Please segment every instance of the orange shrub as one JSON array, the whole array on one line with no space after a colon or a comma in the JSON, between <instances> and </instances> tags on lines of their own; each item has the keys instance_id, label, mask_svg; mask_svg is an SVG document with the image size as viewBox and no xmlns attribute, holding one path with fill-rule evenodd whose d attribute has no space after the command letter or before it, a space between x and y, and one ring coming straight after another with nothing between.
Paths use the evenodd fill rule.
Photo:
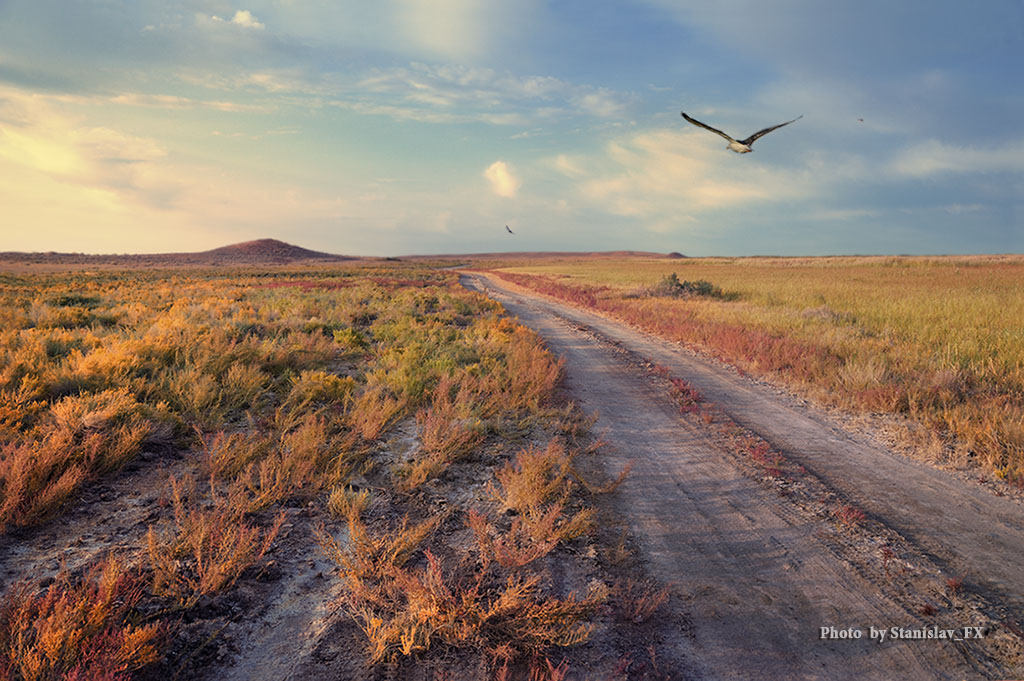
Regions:
<instances>
[{"instance_id":1,"label":"orange shrub","mask_svg":"<svg viewBox=\"0 0 1024 681\"><path fill-rule=\"evenodd\" d=\"M0 602L0 678L13 681L40 681L50 679L82 679L127 680L131 672L153 662L158 658L157 643L160 636L160 625L133 623L132 611L143 593L140 578L125 568L116 558L110 557L106 562L95 565L80 582L75 582L65 571L43 592L34 596L27 583L13 587Z\"/></svg>"}]
</instances>

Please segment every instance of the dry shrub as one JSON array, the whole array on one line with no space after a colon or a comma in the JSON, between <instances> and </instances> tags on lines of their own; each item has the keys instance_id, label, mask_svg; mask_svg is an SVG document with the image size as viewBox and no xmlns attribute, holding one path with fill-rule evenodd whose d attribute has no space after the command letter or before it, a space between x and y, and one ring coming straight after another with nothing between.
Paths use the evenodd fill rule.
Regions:
<instances>
[{"instance_id":1,"label":"dry shrub","mask_svg":"<svg viewBox=\"0 0 1024 681\"><path fill-rule=\"evenodd\" d=\"M0 449L0 528L7 524L26 525L37 523L51 516L91 477L115 470L137 455L144 443L163 444L173 439L174 425L160 404L155 408L140 404L126 389L120 389L65 398L53 405L44 423L39 425L31 434Z\"/></svg>"},{"instance_id":2,"label":"dry shrub","mask_svg":"<svg viewBox=\"0 0 1024 681\"><path fill-rule=\"evenodd\" d=\"M966 578L966 573L965 573L958 576L950 577L945 580L945 585L947 590L951 595L955 595L959 594L963 587L965 576Z\"/></svg>"},{"instance_id":3,"label":"dry shrub","mask_svg":"<svg viewBox=\"0 0 1024 681\"><path fill-rule=\"evenodd\" d=\"M417 523L411 523L408 517L404 518L400 526L393 530L373 536L357 515L349 513L347 517L348 537L344 545L327 533L321 532L319 536L321 545L327 555L340 565L349 588L354 592L362 592L366 585L364 580L378 580L386 576L394 569L403 567L417 549L437 529L441 519L436 517Z\"/></svg>"},{"instance_id":4,"label":"dry shrub","mask_svg":"<svg viewBox=\"0 0 1024 681\"><path fill-rule=\"evenodd\" d=\"M238 432L229 434L220 431L208 436L200 437L206 467L210 474L216 478L221 479L236 475L253 464L263 460L270 452L274 444L273 435L261 432Z\"/></svg>"},{"instance_id":5,"label":"dry shrub","mask_svg":"<svg viewBox=\"0 0 1024 681\"><path fill-rule=\"evenodd\" d=\"M616 606L615 611L620 618L632 624L640 624L651 618L669 598L669 587L659 587L655 584L627 579L616 584L613 590L613 599Z\"/></svg>"},{"instance_id":6,"label":"dry shrub","mask_svg":"<svg viewBox=\"0 0 1024 681\"><path fill-rule=\"evenodd\" d=\"M472 415L475 411L473 401L467 393L468 382L459 383L445 376L433 392L431 404L417 412L416 419L418 425L421 446L417 453L419 458L411 463L398 466L395 470L398 488L404 491L412 490L444 471L449 465L470 453L485 438L484 424Z\"/></svg>"},{"instance_id":7,"label":"dry shrub","mask_svg":"<svg viewBox=\"0 0 1024 681\"><path fill-rule=\"evenodd\" d=\"M333 488L328 496L327 506L333 516L339 519L359 518L369 505L370 501L370 490L356 490L349 486L338 486Z\"/></svg>"},{"instance_id":8,"label":"dry shrub","mask_svg":"<svg viewBox=\"0 0 1024 681\"><path fill-rule=\"evenodd\" d=\"M434 391L431 404L417 413L416 419L420 429L420 439L423 449L439 460L453 462L471 450L482 440L484 435L481 422L473 417L473 402L459 384L445 376Z\"/></svg>"},{"instance_id":9,"label":"dry shrub","mask_svg":"<svg viewBox=\"0 0 1024 681\"><path fill-rule=\"evenodd\" d=\"M570 517L566 513L566 506L572 487L571 474L571 459L561 443L553 441L543 450L531 447L517 453L515 461L509 461L496 472L497 485L489 484L490 494L502 508L515 514L508 531L502 532L477 511L469 513L468 522L473 530L482 556L488 559L492 558L505 568L521 567L547 554L559 543L580 536L592 528L595 515L594 509L582 509Z\"/></svg>"},{"instance_id":10,"label":"dry shrub","mask_svg":"<svg viewBox=\"0 0 1024 681\"><path fill-rule=\"evenodd\" d=\"M537 410L550 397L562 376L564 361L556 359L543 345L538 335L523 326L515 325L505 356L507 383L504 390L495 394L496 399L501 399L503 409L525 409L531 411Z\"/></svg>"},{"instance_id":11,"label":"dry shrub","mask_svg":"<svg viewBox=\"0 0 1024 681\"><path fill-rule=\"evenodd\" d=\"M270 529L262 530L245 522L240 509L228 501L220 500L206 508L192 507L186 500L186 492L195 486L189 478L181 482L172 480L172 500L176 527L159 537L151 526L147 535L148 556L153 572L153 591L158 595L170 596L186 609L195 604L201 596L215 593L232 585L246 569L260 560L268 551L284 520L284 514L279 514Z\"/></svg>"},{"instance_id":12,"label":"dry shrub","mask_svg":"<svg viewBox=\"0 0 1024 681\"><path fill-rule=\"evenodd\" d=\"M285 402L289 408L297 410L303 409L313 404L336 405L347 408L351 402L355 386L355 380L348 376L340 376L321 370L305 370L293 379L291 390Z\"/></svg>"},{"instance_id":13,"label":"dry shrub","mask_svg":"<svg viewBox=\"0 0 1024 681\"><path fill-rule=\"evenodd\" d=\"M374 386L366 390L355 399L348 415L349 425L353 431L366 440L374 440L380 437L391 423L403 413L407 405L405 399L392 396L383 386Z\"/></svg>"},{"instance_id":14,"label":"dry shrub","mask_svg":"<svg viewBox=\"0 0 1024 681\"><path fill-rule=\"evenodd\" d=\"M319 490L345 479L357 462L344 438L333 432L325 419L311 412L294 425L288 417L271 432L258 431L228 435L219 433L204 441L208 469L213 479L227 481L229 503L247 513L255 512L294 496L313 497Z\"/></svg>"},{"instance_id":15,"label":"dry shrub","mask_svg":"<svg viewBox=\"0 0 1024 681\"><path fill-rule=\"evenodd\" d=\"M78 583L63 571L44 592L34 595L27 584L15 585L0 602L0 678L16 681L41 681L49 679L66 679L127 680L132 672L158 659L157 643L161 632L158 624L132 624L132 611L143 593L141 580L113 556L95 566Z\"/></svg>"},{"instance_id":16,"label":"dry shrub","mask_svg":"<svg viewBox=\"0 0 1024 681\"><path fill-rule=\"evenodd\" d=\"M267 391L267 385L269 377L258 365L249 363L237 363L230 366L221 380L220 401L223 408L229 411L255 407Z\"/></svg>"},{"instance_id":17,"label":"dry shrub","mask_svg":"<svg viewBox=\"0 0 1024 681\"><path fill-rule=\"evenodd\" d=\"M0 390L0 441L9 442L15 439L46 410L47 404L43 401L35 398L35 391L29 387L22 385L15 389Z\"/></svg>"},{"instance_id":18,"label":"dry shrub","mask_svg":"<svg viewBox=\"0 0 1024 681\"><path fill-rule=\"evenodd\" d=\"M402 492L410 492L431 479L440 475L449 465L445 462L428 455L411 462L397 466L394 470L395 478L395 487Z\"/></svg>"},{"instance_id":19,"label":"dry shrub","mask_svg":"<svg viewBox=\"0 0 1024 681\"><path fill-rule=\"evenodd\" d=\"M570 540L588 532L594 525L595 512L591 509L581 510L571 517L564 517L564 502L558 502L545 509L532 512L524 516L515 517L507 531L502 532L477 511L470 511L466 522L473 531L481 558L486 561L495 560L503 569L520 568L548 554L561 542Z\"/></svg>"},{"instance_id":20,"label":"dry shrub","mask_svg":"<svg viewBox=\"0 0 1024 681\"><path fill-rule=\"evenodd\" d=\"M163 374L160 389L167 395L176 409L187 422L199 424L207 429L223 423L225 411L221 403L221 391L217 380L211 375L194 366L187 366L183 369Z\"/></svg>"},{"instance_id":21,"label":"dry shrub","mask_svg":"<svg viewBox=\"0 0 1024 681\"><path fill-rule=\"evenodd\" d=\"M573 595L563 599L540 596L539 577L511 575L500 580L485 567L467 571L458 566L447 570L430 551L424 553L426 565L420 568L403 568L412 550L424 539L425 524L411 527L404 523L397 531L372 540L356 521L350 521L351 544L343 549L333 538L325 537L325 547L340 566L349 588L343 603L367 636L370 661L376 663L424 652L437 643L481 651L491 659L508 659L537 654L553 646L572 646L586 640L593 627L585 622L606 596L598 587L581 600Z\"/></svg>"},{"instance_id":22,"label":"dry shrub","mask_svg":"<svg viewBox=\"0 0 1024 681\"><path fill-rule=\"evenodd\" d=\"M513 510L521 514L535 512L552 499L563 496L568 492L570 484L569 477L571 466L571 460L562 444L553 440L543 451L532 447L519 451L514 462L510 461L496 472L498 486L490 485L490 492L503 508Z\"/></svg>"}]
</instances>

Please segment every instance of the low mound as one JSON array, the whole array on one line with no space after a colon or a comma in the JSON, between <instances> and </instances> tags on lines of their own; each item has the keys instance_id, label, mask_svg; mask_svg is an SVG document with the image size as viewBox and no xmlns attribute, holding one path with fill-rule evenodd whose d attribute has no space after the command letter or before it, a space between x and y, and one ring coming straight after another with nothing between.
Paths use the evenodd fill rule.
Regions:
<instances>
[{"instance_id":1,"label":"low mound","mask_svg":"<svg viewBox=\"0 0 1024 681\"><path fill-rule=\"evenodd\" d=\"M278 240L266 238L229 245L198 254L214 258L236 259L250 262L274 262L318 259L323 260L343 259L346 257L307 249Z\"/></svg>"}]
</instances>

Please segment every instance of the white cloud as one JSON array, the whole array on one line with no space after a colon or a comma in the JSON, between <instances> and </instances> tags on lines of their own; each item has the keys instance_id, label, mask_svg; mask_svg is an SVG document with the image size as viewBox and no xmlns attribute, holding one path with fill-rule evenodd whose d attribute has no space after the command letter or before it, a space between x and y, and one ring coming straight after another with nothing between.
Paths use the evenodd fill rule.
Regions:
<instances>
[{"instance_id":1,"label":"white cloud","mask_svg":"<svg viewBox=\"0 0 1024 681\"><path fill-rule=\"evenodd\" d=\"M211 15L210 19L213 23L222 24L226 24L231 23L247 29L260 30L265 29L265 25L257 20L249 10L237 10L232 19L227 20L216 15Z\"/></svg>"},{"instance_id":2,"label":"white cloud","mask_svg":"<svg viewBox=\"0 0 1024 681\"><path fill-rule=\"evenodd\" d=\"M491 183L493 191L498 195L509 198L515 198L521 185L520 179L513 173L505 162L499 160L490 165L484 172L484 177Z\"/></svg>"},{"instance_id":3,"label":"white cloud","mask_svg":"<svg viewBox=\"0 0 1024 681\"><path fill-rule=\"evenodd\" d=\"M232 23L248 28L260 30L265 28L264 24L260 22L254 17L250 11L246 10L238 10L235 14L232 20Z\"/></svg>"},{"instance_id":4,"label":"white cloud","mask_svg":"<svg viewBox=\"0 0 1024 681\"><path fill-rule=\"evenodd\" d=\"M363 114L387 116L398 121L412 121L444 124L482 122L497 125L505 125L510 126L526 124L527 120L523 115L514 113L461 113L412 108L405 106L377 104L370 102L346 101L330 101L329 105Z\"/></svg>"}]
</instances>

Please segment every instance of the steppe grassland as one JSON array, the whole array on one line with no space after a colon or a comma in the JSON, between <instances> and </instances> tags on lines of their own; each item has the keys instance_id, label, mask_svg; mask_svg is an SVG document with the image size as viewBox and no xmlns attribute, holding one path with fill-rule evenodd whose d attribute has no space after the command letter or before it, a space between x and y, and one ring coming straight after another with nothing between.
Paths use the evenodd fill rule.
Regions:
<instances>
[{"instance_id":1,"label":"steppe grassland","mask_svg":"<svg viewBox=\"0 0 1024 681\"><path fill-rule=\"evenodd\" d=\"M561 369L532 332L508 320L497 304L459 288L455 276L420 267L351 267L329 270L146 271L0 276L0 533L50 523L90 486L147 451L198 453L167 486L171 517L153 526L135 550L73 576L63 572L41 593L22 585L8 588L0 603L0 678L123 678L158 659L179 614L228 589L271 549L282 523L282 507L314 499L330 507L348 531L349 542L340 545L328 531L322 540L349 588L349 610L364 630L371 660L384 662L424 653L439 641L507 661L587 639L589 618L605 594L557 596L544 592L536 566L543 556L587 530L593 516L569 496L575 484L565 475L574 453L554 437L576 429L574 417L548 406ZM456 557L437 535L439 519L409 501L409 493L428 483L439 486L446 469L469 456L494 473L491 505L455 510L477 538L472 561ZM480 453L487 436L537 427L553 438L542 456L528 448L516 459ZM419 445L406 460L381 466L380 443L399 423L414 423ZM366 522L367 494L350 488L352 479L377 475L380 506L405 518L394 527ZM512 521L496 511L511 489L536 484L542 488ZM158 613L142 620L133 607L142 600Z\"/></svg>"},{"instance_id":2,"label":"steppe grassland","mask_svg":"<svg viewBox=\"0 0 1024 681\"><path fill-rule=\"evenodd\" d=\"M600 309L666 337L691 342L747 370L776 377L830 405L864 411L904 413L925 426L935 439L930 442L915 436L914 448L926 456L948 456L959 462L973 459L1002 477L1024 485L1024 258L1013 256L939 257L904 257L574 260L516 263L501 270L520 283L582 305ZM723 289L723 297L654 298L644 293L674 271L680 280L706 280Z\"/></svg>"}]
</instances>

